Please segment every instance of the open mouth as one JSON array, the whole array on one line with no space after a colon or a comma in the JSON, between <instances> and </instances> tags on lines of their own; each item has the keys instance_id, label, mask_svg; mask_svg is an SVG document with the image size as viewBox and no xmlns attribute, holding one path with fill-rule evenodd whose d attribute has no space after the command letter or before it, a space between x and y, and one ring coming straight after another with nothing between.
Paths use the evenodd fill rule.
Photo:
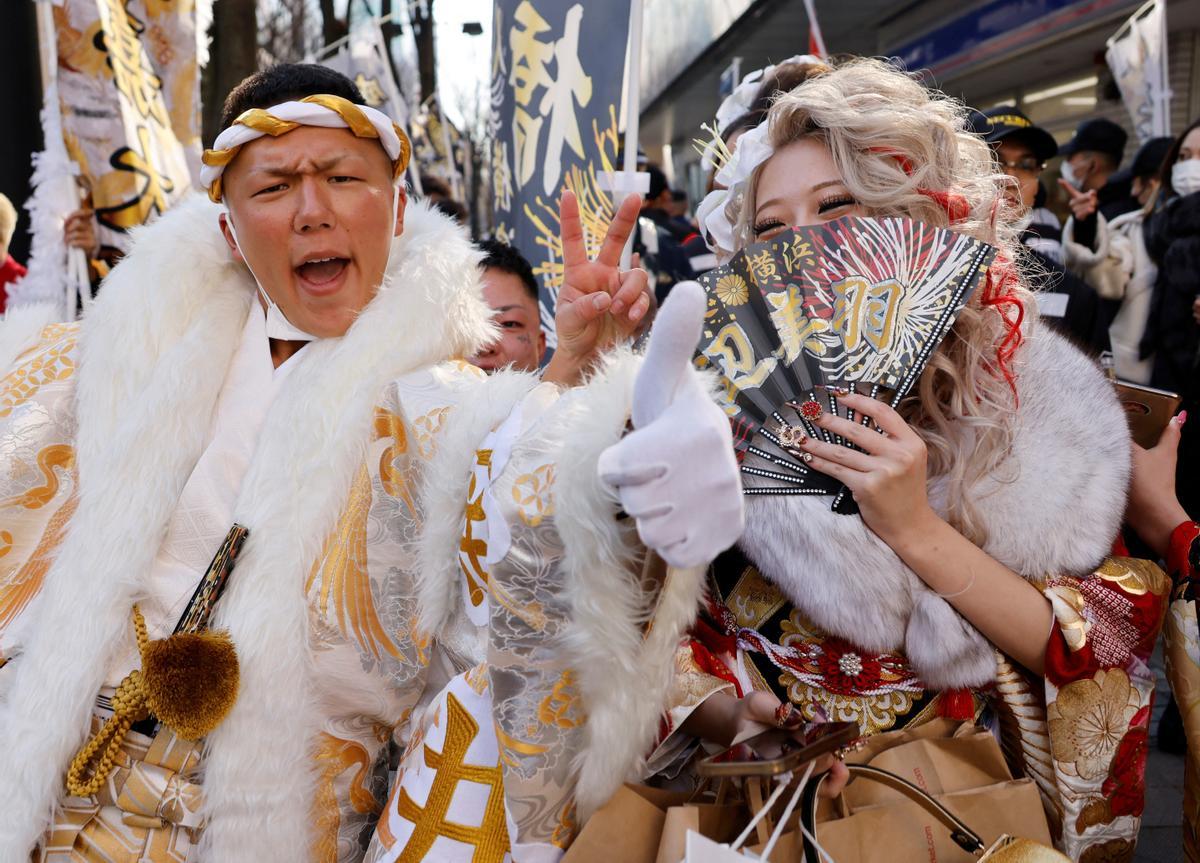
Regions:
<instances>
[{"instance_id":1,"label":"open mouth","mask_svg":"<svg viewBox=\"0 0 1200 863\"><path fill-rule=\"evenodd\" d=\"M331 256L307 261L296 267L295 271L300 278L310 286L314 288L330 287L336 282L346 269L350 262L347 258Z\"/></svg>"}]
</instances>

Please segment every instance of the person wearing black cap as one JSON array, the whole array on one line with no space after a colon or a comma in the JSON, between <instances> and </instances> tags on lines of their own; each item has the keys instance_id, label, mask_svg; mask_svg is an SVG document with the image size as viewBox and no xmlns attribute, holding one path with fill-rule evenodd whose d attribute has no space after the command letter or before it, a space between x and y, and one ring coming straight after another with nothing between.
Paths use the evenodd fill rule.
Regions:
<instances>
[{"instance_id":1,"label":"person wearing black cap","mask_svg":"<svg viewBox=\"0 0 1200 863\"><path fill-rule=\"evenodd\" d=\"M1059 155L1065 158L1060 168L1062 176L1060 183L1070 196L1072 211L1078 221L1089 216L1087 204L1091 203L1091 213L1098 209L1108 219L1137 208L1136 202L1131 198L1128 183L1113 178L1120 165L1128 137L1126 132L1115 122L1102 118L1082 122L1077 128L1072 138L1059 148Z\"/></svg>"},{"instance_id":2,"label":"person wearing black cap","mask_svg":"<svg viewBox=\"0 0 1200 863\"><path fill-rule=\"evenodd\" d=\"M1069 223L1063 239L1068 265L1083 276L1100 294L1107 318L1111 318L1109 333L1116 373L1119 379L1145 384L1150 382L1154 356L1141 357L1139 346L1146 328L1158 268L1147 251L1144 235L1144 223L1160 187L1159 170L1173 141L1170 137L1150 139L1139 148L1129 167L1114 176L1114 180L1128 182L1139 208L1117 216L1110 221L1102 215L1097 217L1092 246L1082 245L1073 234L1074 224Z\"/></svg>"},{"instance_id":3,"label":"person wearing black cap","mask_svg":"<svg viewBox=\"0 0 1200 863\"><path fill-rule=\"evenodd\" d=\"M973 130L991 145L999 170L1014 180L1005 189L1006 200L1022 228L1020 239L1028 254L1020 263L1029 282L1039 290L1039 311L1045 321L1087 350L1097 354L1108 349L1108 339L1097 295L1091 286L1065 269L1058 218L1044 206L1045 192L1038 178L1047 160L1057 153L1057 144L1050 134L1034 124L1016 106L1006 105L971 114L970 120Z\"/></svg>"}]
</instances>

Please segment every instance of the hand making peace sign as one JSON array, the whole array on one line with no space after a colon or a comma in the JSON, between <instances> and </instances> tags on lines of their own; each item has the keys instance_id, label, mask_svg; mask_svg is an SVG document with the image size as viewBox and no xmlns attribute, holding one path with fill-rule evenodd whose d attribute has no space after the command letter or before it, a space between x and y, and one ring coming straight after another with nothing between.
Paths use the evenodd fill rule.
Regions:
<instances>
[{"instance_id":1,"label":"hand making peace sign","mask_svg":"<svg viewBox=\"0 0 1200 863\"><path fill-rule=\"evenodd\" d=\"M616 341L633 334L649 309L651 300L647 272L637 267L623 272L619 266L622 249L636 225L640 209L640 197L634 193L626 197L615 214L596 259L589 260L585 246L577 199L571 191L564 191L560 205L561 236L564 262L563 283L558 296L555 319L557 338L555 354L542 378L572 384L600 351Z\"/></svg>"}]
</instances>

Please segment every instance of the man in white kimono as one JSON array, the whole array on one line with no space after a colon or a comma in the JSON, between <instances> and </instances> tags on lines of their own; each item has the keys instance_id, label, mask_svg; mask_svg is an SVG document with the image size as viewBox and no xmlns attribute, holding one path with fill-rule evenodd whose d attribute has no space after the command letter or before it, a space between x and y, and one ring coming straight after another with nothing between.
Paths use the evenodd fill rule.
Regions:
<instances>
[{"instance_id":1,"label":"man in white kimono","mask_svg":"<svg viewBox=\"0 0 1200 863\"><path fill-rule=\"evenodd\" d=\"M251 77L229 96L223 132L206 159L210 204L196 196L139 233L82 324L47 324L35 309L10 314L0 332L0 530L0 862L45 861L359 861L378 822L371 855L384 860L556 860L584 817L638 768L666 694L675 642L694 612L701 587L695 568L661 576L644 548L681 567L701 565L740 533L741 503L726 425L686 366L703 301L667 325L637 386L650 393L626 434L636 360L621 354L598 362L608 332L632 329L646 310L645 274L619 272L614 261L637 211L623 205L600 257L587 261L569 195L564 212L567 276L558 316L559 352L541 377L503 372L489 378L463 361L494 335L478 286L477 255L457 227L422 206L407 206L401 185L408 142L345 78L316 66L282 66ZM176 688L151 686L147 656L196 610L212 610L210 629L229 633L237 676L188 665L177 672L237 698L201 741L184 740ZM249 532L219 600L197 589L234 524ZM386 810L387 752L392 739L407 751ZM687 500L706 500L711 524L681 517Z\"/></svg>"}]
</instances>

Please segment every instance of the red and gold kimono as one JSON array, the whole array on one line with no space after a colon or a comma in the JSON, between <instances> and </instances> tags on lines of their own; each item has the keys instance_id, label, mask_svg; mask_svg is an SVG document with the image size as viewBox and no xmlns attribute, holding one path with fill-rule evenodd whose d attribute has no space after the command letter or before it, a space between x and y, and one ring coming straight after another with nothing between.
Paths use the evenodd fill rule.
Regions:
<instances>
[{"instance_id":1,"label":"red and gold kimono","mask_svg":"<svg viewBox=\"0 0 1200 863\"><path fill-rule=\"evenodd\" d=\"M1178 525L1171 535L1166 563L1174 585L1164 627L1167 674L1182 718L1188 745L1185 767L1184 804L1183 822L1185 859L1192 863L1200 860L1200 627L1197 622L1197 604L1200 575L1200 523L1189 521Z\"/></svg>"},{"instance_id":2,"label":"red and gold kimono","mask_svg":"<svg viewBox=\"0 0 1200 863\"><path fill-rule=\"evenodd\" d=\"M1036 329L1019 356L1012 448L1004 461L972 491L987 532L982 548L1037 586L1052 605L1055 625L1047 635L1045 675L1036 678L993 649L984 674L961 671L977 660L950 652L972 642L958 635L970 625L956 614L945 619L946 646L918 642L925 670L907 654L914 646L912 629L881 650L894 608L889 597L869 594L885 568L905 565L855 517L830 514L828 497L755 498L748 509L748 535L711 568L709 605L677 659L678 679L669 724L674 729L712 692L766 690L795 705L807 718L856 722L868 736L941 717L975 720L998 728L1012 764L1038 784L1057 845L1073 859L1092 863L1131 860L1143 806L1145 749L1155 678L1148 664L1170 599L1171 580L1153 563L1109 554L1120 527L1130 466L1126 423L1108 382L1075 349L1053 334ZM652 767L671 774L695 754L695 743L678 733L667 735L651 759ZM930 481L930 503L946 518L945 489L937 477ZM926 677L959 674L961 683L930 685ZM838 598L854 589L858 600L848 606Z\"/></svg>"}]
</instances>

